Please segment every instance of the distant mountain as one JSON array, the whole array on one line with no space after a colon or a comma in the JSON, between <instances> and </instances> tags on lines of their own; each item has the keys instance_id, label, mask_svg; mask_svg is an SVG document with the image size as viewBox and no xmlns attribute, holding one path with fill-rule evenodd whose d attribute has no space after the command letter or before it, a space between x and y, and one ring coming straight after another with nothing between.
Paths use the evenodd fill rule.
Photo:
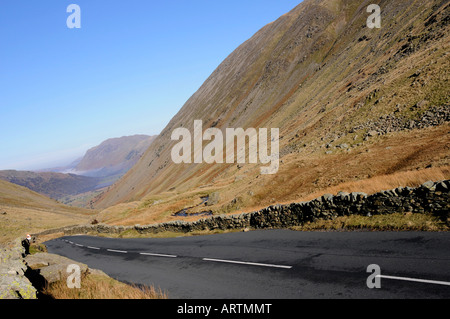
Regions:
<instances>
[{"instance_id":1,"label":"distant mountain","mask_svg":"<svg viewBox=\"0 0 450 319\"><path fill-rule=\"evenodd\" d=\"M11 183L25 187L31 190L57 200L64 202L79 202L76 196L82 194L83 198L90 198L85 194L111 185L131 168L139 159L154 140L156 136L136 135L132 136L109 139L97 146L87 151L85 156L76 160L66 167L55 168L33 172L29 171L24 171L8 170L0 171L0 179ZM89 206L87 202L80 206Z\"/></svg>"},{"instance_id":2,"label":"distant mountain","mask_svg":"<svg viewBox=\"0 0 450 319\"><path fill-rule=\"evenodd\" d=\"M98 177L105 177L118 175L122 175L128 171L139 160L142 155L148 148L157 136L137 135L118 138L109 139L103 142L99 145L88 150L85 155L69 172L80 175Z\"/></svg>"}]
</instances>

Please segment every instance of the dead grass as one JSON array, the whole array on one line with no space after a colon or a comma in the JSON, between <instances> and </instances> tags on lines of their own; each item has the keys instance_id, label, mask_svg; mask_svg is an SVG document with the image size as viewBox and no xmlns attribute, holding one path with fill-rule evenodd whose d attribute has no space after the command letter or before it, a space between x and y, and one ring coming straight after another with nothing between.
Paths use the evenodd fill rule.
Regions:
<instances>
[{"instance_id":1,"label":"dead grass","mask_svg":"<svg viewBox=\"0 0 450 319\"><path fill-rule=\"evenodd\" d=\"M84 224L88 222L89 216L86 215L66 213L49 209L40 209L24 208L5 206L0 203L0 243L6 243L20 237L25 237L27 233L33 234L50 229L79 224Z\"/></svg>"},{"instance_id":2,"label":"dead grass","mask_svg":"<svg viewBox=\"0 0 450 319\"><path fill-rule=\"evenodd\" d=\"M448 179L450 175L450 166L444 166L446 167L431 168L427 169L393 173L393 174L378 176L362 180L343 183L336 186L325 188L318 192L316 192L302 198L302 200L307 201L314 199L321 196L325 193L336 194L340 191L351 192L363 192L368 194L372 194L384 190L394 189L398 187L416 187L428 181L436 181Z\"/></svg>"},{"instance_id":3,"label":"dead grass","mask_svg":"<svg viewBox=\"0 0 450 319\"><path fill-rule=\"evenodd\" d=\"M19 237L25 237L27 233L35 233L50 229L79 224L87 223L92 215L96 213L95 211L67 206L38 193L32 191L24 187L20 186L0 180L0 245L9 242Z\"/></svg>"},{"instance_id":4,"label":"dead grass","mask_svg":"<svg viewBox=\"0 0 450 319\"><path fill-rule=\"evenodd\" d=\"M54 299L168 299L167 294L152 287L144 286L132 286L115 280L107 276L94 274L89 274L82 278L80 289L69 289L65 281L60 281L52 284L46 287L43 292L45 295Z\"/></svg>"},{"instance_id":5,"label":"dead grass","mask_svg":"<svg viewBox=\"0 0 450 319\"><path fill-rule=\"evenodd\" d=\"M244 195L237 197L241 200L239 206L235 209L224 211L220 209L230 205L222 200L219 204L209 208L224 214L234 214L238 212L247 213L259 210L275 203L282 204L288 204L294 202L302 202L311 200L319 197L326 193L335 194L341 191L350 192L363 192L368 194L372 194L380 191L394 189L398 187L416 187L430 180L434 181L450 179L450 166L443 167L434 167L426 169L398 172L386 175L382 175L360 180L345 182L334 186L319 188L308 194L308 192L303 196L294 197L290 194L286 194L288 199L283 200L283 196L278 197L273 192L265 195L268 199L260 201L247 195L248 191L239 192ZM181 197L174 196L167 199L166 203L149 207L142 208L134 207L127 210L127 214L120 210L111 215L113 208L108 209L108 213L101 213L102 221L114 225L130 225L141 224L141 225L180 220L180 217L173 217L171 213L176 205L177 209L187 208L186 200L181 200L182 206L179 202L175 204L171 201L177 201ZM220 195L226 199L231 198L236 195L224 189ZM204 217L193 217L182 218L183 221L194 221ZM276 199L271 202L270 198ZM182 196L188 196L186 193Z\"/></svg>"},{"instance_id":6,"label":"dead grass","mask_svg":"<svg viewBox=\"0 0 450 319\"><path fill-rule=\"evenodd\" d=\"M46 253L48 252L47 248L44 244L40 243L32 243L30 246L29 251L31 255L38 253Z\"/></svg>"},{"instance_id":7,"label":"dead grass","mask_svg":"<svg viewBox=\"0 0 450 319\"><path fill-rule=\"evenodd\" d=\"M415 186L428 180L438 180L450 178L449 170L448 147L449 143L448 124L441 127L415 131L395 133L388 136L378 137L348 151L341 151L331 155L322 155L316 152L306 150L298 154L291 154L283 158L278 174L271 176L260 176L258 180L246 186L255 193L255 204L265 206L277 203L284 203L301 200L309 200L320 196L324 193L334 193L345 189L340 188L354 185L353 191L360 191L371 193L400 186ZM431 163L432 169L426 169Z\"/></svg>"},{"instance_id":8,"label":"dead grass","mask_svg":"<svg viewBox=\"0 0 450 319\"><path fill-rule=\"evenodd\" d=\"M226 164L213 181L206 180L204 186L193 187L185 191L178 190L149 195L142 200L121 204L107 208L95 217L101 222L113 225L123 225L128 226L137 224L146 225L177 220L194 221L204 217L173 217L173 213L186 207L195 206L201 202L200 198L202 194L216 192L221 196L218 204L206 208L217 214L232 214L253 212L274 204L286 204L311 200L319 197L326 193L336 194L340 191L373 193L405 186L416 187L427 181L445 180L450 178L450 168L448 154L449 138L448 134L449 124L439 127L395 133L380 137L373 138L357 147L326 156L318 147L305 148L302 152L287 155L281 158L280 169L276 175L262 176L257 165L245 165L240 169L233 165L225 169ZM238 200L239 205L231 205L233 200ZM197 209L204 210L205 206Z\"/></svg>"},{"instance_id":9,"label":"dead grass","mask_svg":"<svg viewBox=\"0 0 450 319\"><path fill-rule=\"evenodd\" d=\"M446 223L435 216L429 214L397 213L387 215L379 215L370 217L353 215L341 217L331 220L319 220L314 222L310 222L302 226L291 227L293 230L300 231L340 230L349 231L361 230L380 231L428 231L432 232L441 231L449 231L449 222Z\"/></svg>"},{"instance_id":10,"label":"dead grass","mask_svg":"<svg viewBox=\"0 0 450 319\"><path fill-rule=\"evenodd\" d=\"M315 199L325 194L332 194L334 195L341 191L350 192L363 192L369 194L373 194L380 191L394 189L398 187L416 187L430 180L435 181L450 179L450 166L444 166L442 167L435 167L426 169L398 172L391 174L377 176L365 179L341 183L335 186L326 187L322 188L318 187L317 190L303 196L295 197L289 197L292 199L284 200L279 200L275 203L284 204L289 204L293 202L303 202ZM251 212L260 210L275 202L264 205L249 205L239 210L242 212ZM273 192L263 195L267 197L274 196Z\"/></svg>"}]
</instances>

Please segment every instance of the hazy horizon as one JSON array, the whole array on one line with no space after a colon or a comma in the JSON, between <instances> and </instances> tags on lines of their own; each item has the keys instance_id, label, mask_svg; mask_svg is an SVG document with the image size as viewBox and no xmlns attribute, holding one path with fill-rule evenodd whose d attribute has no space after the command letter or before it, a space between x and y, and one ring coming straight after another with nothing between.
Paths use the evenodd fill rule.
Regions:
<instances>
[{"instance_id":1,"label":"hazy horizon","mask_svg":"<svg viewBox=\"0 0 450 319\"><path fill-rule=\"evenodd\" d=\"M0 170L19 170L40 171L51 170L57 168L66 167L70 165L75 161L79 159L83 158L90 149L99 145L107 140L112 139L119 138L124 136L118 137L111 137L105 140L92 145L83 145L79 147L71 149L67 149L59 150L53 153L38 154L34 158L20 162L16 163L14 167ZM128 136L138 135L142 135L151 136L147 134L133 134ZM75 173L71 171L70 173Z\"/></svg>"},{"instance_id":2,"label":"hazy horizon","mask_svg":"<svg viewBox=\"0 0 450 319\"><path fill-rule=\"evenodd\" d=\"M138 134L158 135L172 118L227 56L259 30L299 4L300 0L266 1L229 1L220 3L203 0L191 1L136 1L132 3L82 0L75 2L81 9L81 29L69 29L66 24L68 3L27 1L21 2L7 0L2 2L0 14L0 38L5 49L0 54L2 98L0 102L3 135L0 141L0 169L35 170L70 164L71 160L84 155L87 150L107 139Z\"/></svg>"}]
</instances>

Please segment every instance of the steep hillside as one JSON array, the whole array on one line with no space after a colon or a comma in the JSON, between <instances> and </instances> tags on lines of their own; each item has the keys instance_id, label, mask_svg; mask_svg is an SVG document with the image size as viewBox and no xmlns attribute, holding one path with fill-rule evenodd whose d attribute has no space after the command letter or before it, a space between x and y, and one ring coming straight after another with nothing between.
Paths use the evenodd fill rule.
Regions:
<instances>
[{"instance_id":1,"label":"steep hillside","mask_svg":"<svg viewBox=\"0 0 450 319\"><path fill-rule=\"evenodd\" d=\"M368 1L338 0L306 0L293 10L263 28L238 48L221 64L182 108L153 143L138 163L120 180L97 199L95 205L100 208L110 207L101 214L104 220L119 223L119 218L113 219L114 212L122 211L122 223L167 219L176 211L199 204L201 196L214 195L216 199L210 210L228 212L305 198L321 190L348 183L405 172L416 172L437 167L437 176L449 178L449 106L450 89L449 36L450 6L448 1L426 0L421 1L403 0ZM171 158L172 147L179 141L171 141L172 131L181 127L193 130L194 120L203 120L203 131L213 126L225 132L225 128L280 128L280 167L276 175L260 175L260 164L175 164ZM379 3L382 9L382 28L369 29L365 23L369 15L366 10L371 3Z\"/></svg>"},{"instance_id":2,"label":"steep hillside","mask_svg":"<svg viewBox=\"0 0 450 319\"><path fill-rule=\"evenodd\" d=\"M97 146L87 151L85 155L72 171L78 174L90 176L104 176L122 175L132 167L139 160L141 156L148 148L157 136L137 135L132 136L126 136L119 138L108 139Z\"/></svg>"},{"instance_id":3,"label":"steep hillside","mask_svg":"<svg viewBox=\"0 0 450 319\"><path fill-rule=\"evenodd\" d=\"M27 188L4 181L0 179L0 244L14 239L18 237L23 237L28 233L38 232L48 229L72 225L87 223L95 212L94 211L71 207L62 204L45 196L32 191Z\"/></svg>"}]
</instances>

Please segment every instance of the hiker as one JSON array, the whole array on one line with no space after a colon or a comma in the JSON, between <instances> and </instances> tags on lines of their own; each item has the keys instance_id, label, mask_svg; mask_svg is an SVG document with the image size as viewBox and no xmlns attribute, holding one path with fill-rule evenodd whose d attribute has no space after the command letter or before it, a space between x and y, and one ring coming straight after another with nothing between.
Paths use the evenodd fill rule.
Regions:
<instances>
[{"instance_id":1,"label":"hiker","mask_svg":"<svg viewBox=\"0 0 450 319\"><path fill-rule=\"evenodd\" d=\"M30 254L29 250L31 243L31 235L29 234L27 234L26 239L25 238L22 242L22 245L25 249L25 255L29 255Z\"/></svg>"}]
</instances>

